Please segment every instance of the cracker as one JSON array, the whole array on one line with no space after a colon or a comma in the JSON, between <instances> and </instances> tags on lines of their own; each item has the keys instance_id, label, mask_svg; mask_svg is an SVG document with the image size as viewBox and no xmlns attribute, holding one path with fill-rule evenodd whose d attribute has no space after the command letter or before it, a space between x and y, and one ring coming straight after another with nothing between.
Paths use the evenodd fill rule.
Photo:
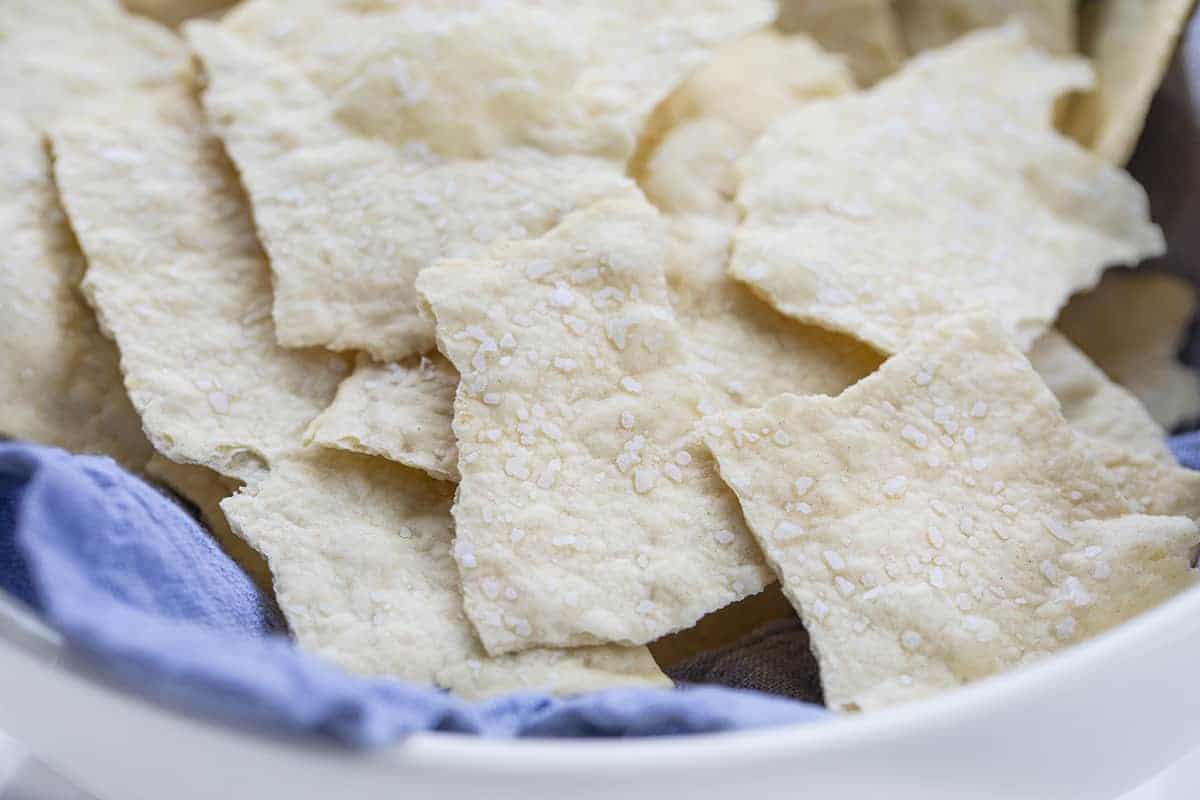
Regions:
<instances>
[{"instance_id":1,"label":"cracker","mask_svg":"<svg viewBox=\"0 0 1200 800\"><path fill-rule=\"evenodd\" d=\"M220 475L205 467L176 463L156 454L145 465L146 475L164 484L195 508L206 527L222 548L255 582L265 594L273 594L271 573L263 557L232 531L219 505L221 501L238 492L239 482Z\"/></svg>"},{"instance_id":2,"label":"cracker","mask_svg":"<svg viewBox=\"0 0 1200 800\"><path fill-rule=\"evenodd\" d=\"M436 318L439 348L461 373L453 426L460 451L455 553L463 579L466 610L489 653L502 653L539 645L565 646L606 642L643 643L688 626L703 615L762 589L769 576L735 506L691 429L706 396L703 383L694 374L669 305L662 267L666 252L660 217L638 196L605 201L573 215L540 240L502 245L487 259L441 262L420 273L416 287Z\"/></svg>"},{"instance_id":3,"label":"cracker","mask_svg":"<svg viewBox=\"0 0 1200 800\"><path fill-rule=\"evenodd\" d=\"M192 74L190 55L179 39L155 23L126 13L115 0L6 0L0 7L0 108L21 115L39 127L51 123L60 113L73 111L111 92L135 90L146 92L173 91Z\"/></svg>"},{"instance_id":4,"label":"cracker","mask_svg":"<svg viewBox=\"0 0 1200 800\"><path fill-rule=\"evenodd\" d=\"M353 374L340 385L334 403L311 422L306 440L328 447L379 456L424 471L437 480L458 481L458 451L451 427L454 393L459 381L458 373L439 353L420 356L397 363L379 364L361 356Z\"/></svg>"},{"instance_id":5,"label":"cracker","mask_svg":"<svg viewBox=\"0 0 1200 800\"><path fill-rule=\"evenodd\" d=\"M994 314L1021 346L1027 347L1049 326L1071 293L1094 284L1106 265L1133 262L1163 252L1162 232L1149 221L1146 194L1133 179L1053 132L1048 125L1055 97L1086 76L1079 62L1054 60L1028 43L1018 27L969 34L950 47L917 57L901 73L866 93L803 105L771 126L741 163L743 179L737 199L747 215L738 233L730 271L785 315L856 336L885 352L896 352L917 332L955 314L978 311Z\"/></svg>"},{"instance_id":6,"label":"cracker","mask_svg":"<svg viewBox=\"0 0 1200 800\"><path fill-rule=\"evenodd\" d=\"M152 451L141 430L141 423L122 387L116 348L101 334L91 313L74 287L85 264L60 207L53 184L49 159L41 135L28 123L12 115L0 113L0 235L6 243L0 261L0 360L0 427L0 434L58 446L72 451L110 454L130 470L140 470Z\"/></svg>"},{"instance_id":7,"label":"cracker","mask_svg":"<svg viewBox=\"0 0 1200 800\"><path fill-rule=\"evenodd\" d=\"M1200 472L1180 467L1167 446L1164 432L1134 395L1112 381L1082 352L1060 333L1051 330L1035 343L1029 354L1030 361L1060 402L1064 416L1075 431L1088 440L1088 445L1101 462L1116 475L1121 491L1140 512L1162 515L1178 515L1200 520Z\"/></svg>"},{"instance_id":8,"label":"cracker","mask_svg":"<svg viewBox=\"0 0 1200 800\"><path fill-rule=\"evenodd\" d=\"M1124 164L1134 151L1153 97L1167 70L1182 30L1194 4L1193 0L1092 0L1081 7L1081 50L1094 61L1098 81L1095 90L1076 99L1068 113L1065 130L1099 155L1115 164Z\"/></svg>"},{"instance_id":9,"label":"cracker","mask_svg":"<svg viewBox=\"0 0 1200 800\"><path fill-rule=\"evenodd\" d=\"M328 405L350 366L344 358L321 351L290 351L275 344L270 315L271 284L240 189L217 140L209 135L191 106L180 102L157 118L141 109L126 109L132 121L109 134L96 122L67 123L54 129L55 171L66 207L89 263L81 287L121 350L126 387L156 449L172 461L202 465L245 483L259 479L276 463L301 447L301 435L312 418ZM172 331L172 335L148 335L148 331Z\"/></svg>"},{"instance_id":10,"label":"cracker","mask_svg":"<svg viewBox=\"0 0 1200 800\"><path fill-rule=\"evenodd\" d=\"M809 33L826 49L846 56L860 85L869 86L898 69L906 56L899 24L890 0L781 0L777 24L783 31Z\"/></svg>"},{"instance_id":11,"label":"cracker","mask_svg":"<svg viewBox=\"0 0 1200 800\"><path fill-rule=\"evenodd\" d=\"M461 611L458 580L450 555L452 486L380 459L302 446L309 420L328 404L347 364L339 356L278 348L271 330L269 269L254 240L249 211L217 140L208 134L192 106L152 109L137 103L106 118L60 125L53 133L58 181L89 260L87 286L119 345L132 397L143 413L148 431L170 456L210 466L247 484L240 493L220 503L234 531L269 559L280 606L300 644L358 672L433 682L440 670L485 657ZM473 694L523 685L523 675L556 672L570 678L577 670L590 688L599 678L591 655L533 653L490 672L486 683L467 687ZM612 683L661 684L664 680L644 649L611 653Z\"/></svg>"},{"instance_id":12,"label":"cracker","mask_svg":"<svg viewBox=\"0 0 1200 800\"><path fill-rule=\"evenodd\" d=\"M683 3L586 0L549 9L534 1L504 4L468 3L456 10L435 5L392 7L338 4L323 0L256 0L239 7L221 26L193 23L187 31L211 78L205 106L243 176L275 275L277 336L284 345L366 350L379 361L394 360L433 349L433 327L418 315L413 284L417 271L441 257L482 255L490 243L540 235L570 211L625 189L622 170L652 109L720 43L769 22L771 3L723 0Z\"/></svg>"},{"instance_id":13,"label":"cracker","mask_svg":"<svg viewBox=\"0 0 1200 800\"><path fill-rule=\"evenodd\" d=\"M944 46L974 29L998 26L1013 20L1021 24L1035 43L1053 53L1066 54L1075 52L1077 44L1076 0L897 0L896 10L905 43L911 53Z\"/></svg>"},{"instance_id":14,"label":"cracker","mask_svg":"<svg viewBox=\"0 0 1200 800\"><path fill-rule=\"evenodd\" d=\"M752 530L808 628L821 670L827 705L838 710L872 709L926 696L1030 661L1109 628L1197 582L1189 563L1198 528L1187 518L1139 516L1085 444L1067 426L1051 393L997 324L980 318L958 318L939 324L839 398L780 396L762 409L706 420L706 441L716 455L723 478L735 489Z\"/></svg>"},{"instance_id":15,"label":"cracker","mask_svg":"<svg viewBox=\"0 0 1200 800\"><path fill-rule=\"evenodd\" d=\"M1200 379L1193 370L1179 362L1178 352L1186 337L1196 309L1195 289L1181 278L1159 273L1115 271L1107 274L1094 290L1074 297L1063 310L1059 323L1060 329L1112 378L1135 394L1162 427L1169 429L1200 417Z\"/></svg>"},{"instance_id":16,"label":"cracker","mask_svg":"<svg viewBox=\"0 0 1200 800\"><path fill-rule=\"evenodd\" d=\"M731 201L737 186L734 162L774 119L800 103L854 91L854 81L841 59L822 50L808 36L783 36L776 32L762 31L727 45L716 52L713 61L686 81L656 111L649 126L654 143L643 164L635 164L634 173L652 203L667 213L707 213L737 222L737 212Z\"/></svg>"}]
</instances>

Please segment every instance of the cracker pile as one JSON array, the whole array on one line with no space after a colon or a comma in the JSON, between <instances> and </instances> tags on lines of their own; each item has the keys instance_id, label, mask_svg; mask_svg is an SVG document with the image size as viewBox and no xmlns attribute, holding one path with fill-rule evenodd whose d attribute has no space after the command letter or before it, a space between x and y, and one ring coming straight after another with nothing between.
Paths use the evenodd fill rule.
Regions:
<instances>
[{"instance_id":1,"label":"cracker pile","mask_svg":"<svg viewBox=\"0 0 1200 800\"><path fill-rule=\"evenodd\" d=\"M865 711L926 696L1024 664L1103 631L1193 585L1200 476L1175 464L1163 431L1200 415L1200 383L1173 356L1195 308L1191 288L1156 274L1104 272L1163 254L1144 191L1122 170L1188 9L1184 3L1071 2L718 0L284 1L147 0L0 4L0 227L8 239L0 276L0 434L111 456L185 498L231 555L275 597L298 644L360 674L397 677L476 697L528 688L570 693L617 685L670 686L662 668L786 612L804 621L830 708Z\"/></svg>"}]
</instances>

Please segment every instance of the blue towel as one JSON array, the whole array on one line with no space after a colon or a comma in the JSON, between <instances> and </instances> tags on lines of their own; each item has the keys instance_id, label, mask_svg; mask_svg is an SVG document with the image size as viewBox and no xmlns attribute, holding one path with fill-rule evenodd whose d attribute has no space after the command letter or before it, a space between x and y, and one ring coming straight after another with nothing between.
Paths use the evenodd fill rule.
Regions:
<instances>
[{"instance_id":1,"label":"blue towel","mask_svg":"<svg viewBox=\"0 0 1200 800\"><path fill-rule=\"evenodd\" d=\"M172 501L102 456L74 456L52 448L0 441L0 586L33 608L64 637L76 654L113 680L189 711L276 730L320 734L352 747L376 746L417 731L438 730L497 736L642 736L721 731L820 720L827 714L819 707L758 693L717 687L697 687L673 690L616 689L565 699L529 692L471 705L437 690L396 681L358 678L294 648L287 638L274 632L271 613L254 586L191 518Z\"/></svg>"}]
</instances>

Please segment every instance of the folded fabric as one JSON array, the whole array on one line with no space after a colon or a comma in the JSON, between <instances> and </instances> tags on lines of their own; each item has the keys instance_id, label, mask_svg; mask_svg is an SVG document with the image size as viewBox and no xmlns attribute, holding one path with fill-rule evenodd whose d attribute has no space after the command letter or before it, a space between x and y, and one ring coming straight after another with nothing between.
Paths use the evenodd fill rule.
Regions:
<instances>
[{"instance_id":1,"label":"folded fabric","mask_svg":"<svg viewBox=\"0 0 1200 800\"><path fill-rule=\"evenodd\" d=\"M111 679L189 711L284 731L317 733L354 747L378 745L417 731L448 731L496 736L643 736L722 731L820 720L828 715L821 707L754 692L718 687L695 687L673 690L617 689L564 699L529 692L471 705L435 689L386 680L358 678L301 651L275 629L269 608L252 583L182 508L105 457L73 455L54 449L8 441L0 444L0 586L35 609L79 656Z\"/></svg>"}]
</instances>

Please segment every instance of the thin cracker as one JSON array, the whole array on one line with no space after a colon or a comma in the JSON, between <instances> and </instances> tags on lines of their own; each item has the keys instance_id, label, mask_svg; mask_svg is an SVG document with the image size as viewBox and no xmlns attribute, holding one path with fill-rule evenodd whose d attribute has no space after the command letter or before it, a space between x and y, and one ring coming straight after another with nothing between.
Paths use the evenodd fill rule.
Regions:
<instances>
[{"instance_id":1,"label":"thin cracker","mask_svg":"<svg viewBox=\"0 0 1200 800\"><path fill-rule=\"evenodd\" d=\"M976 311L995 315L1021 346L1028 347L1049 326L1071 293L1094 284L1106 265L1131 262L1163 252L1162 232L1149 221L1147 196L1134 180L1053 132L1048 125L1055 97L1087 76L1079 62L1054 60L1029 44L1018 27L970 34L950 47L915 58L903 72L866 93L804 105L771 126L741 163L743 179L737 200L747 214L738 234L730 272L786 315L856 336L886 352L895 352L916 333L951 315Z\"/></svg>"},{"instance_id":2,"label":"thin cracker","mask_svg":"<svg viewBox=\"0 0 1200 800\"><path fill-rule=\"evenodd\" d=\"M1195 287L1183 279L1162 273L1116 271L1107 274L1092 291L1075 296L1061 312L1059 328L1113 379L1137 396L1160 425L1169 429L1200 417L1200 379L1193 370L1180 363L1178 353L1187 336L1196 311Z\"/></svg>"},{"instance_id":3,"label":"thin cracker","mask_svg":"<svg viewBox=\"0 0 1200 800\"><path fill-rule=\"evenodd\" d=\"M88 254L91 293L122 348L123 369L153 437L175 456L210 465L248 485L221 504L233 529L269 560L280 605L299 643L355 671L433 682L441 670L485 657L461 611L458 580L449 553L452 525L448 510L453 488L384 460L302 446L305 425L330 399L345 365L329 353L285 351L275 345L269 314L270 288L267 267L253 237L249 213L228 161L191 106L152 109L138 103L107 119L69 123L54 130L57 175L68 207ZM644 649L615 649L605 661L588 654L533 653L489 670L487 681L462 684L472 695L561 679L555 690L572 691L576 679L589 688L602 679L601 666L615 664L610 682L661 685L665 680ZM223 392L223 402L213 403L213 391Z\"/></svg>"},{"instance_id":4,"label":"thin cracker","mask_svg":"<svg viewBox=\"0 0 1200 800\"><path fill-rule=\"evenodd\" d=\"M1187 518L1139 516L1083 441L1070 431L1053 396L998 325L989 320L958 318L934 328L884 364L879 371L835 399L781 396L759 410L706 421L706 440L719 461L722 477L735 489L752 529L804 621L820 664L827 705L838 710L871 709L919 698L1022 664L1107 629L1197 582L1189 561L1198 533ZM752 442L746 432L769 431Z\"/></svg>"},{"instance_id":5,"label":"thin cracker","mask_svg":"<svg viewBox=\"0 0 1200 800\"><path fill-rule=\"evenodd\" d=\"M417 271L440 257L480 255L494 242L536 236L554 226L566 213L626 188L621 172L653 107L721 42L768 22L770 3L721 1L636 3L587 0L550 10L535 2L466 5L466 10L419 6L385 9L309 0L302 4L257 0L240 7L220 26L193 24L187 30L210 75L204 103L246 182L275 274L277 334L283 344L367 350L379 361L394 360L433 349L433 328L418 315L413 284Z\"/></svg>"},{"instance_id":6,"label":"thin cracker","mask_svg":"<svg viewBox=\"0 0 1200 800\"><path fill-rule=\"evenodd\" d=\"M439 353L418 356L399 363L378 364L360 356L355 372L339 386L334 403L311 422L306 440L328 447L378 456L424 471L437 480L458 481L458 452L451 425L454 395L459 381L458 373Z\"/></svg>"},{"instance_id":7,"label":"thin cracker","mask_svg":"<svg viewBox=\"0 0 1200 800\"><path fill-rule=\"evenodd\" d=\"M1168 68L1178 40L1195 0L1092 0L1081 7L1081 49L1093 61L1098 76L1095 90L1076 99L1066 115L1065 130L1102 157L1116 164L1124 164L1133 153L1144 125L1151 101Z\"/></svg>"},{"instance_id":8,"label":"thin cracker","mask_svg":"<svg viewBox=\"0 0 1200 800\"><path fill-rule=\"evenodd\" d=\"M688 626L707 613L762 589L768 576L735 508L690 428L706 395L690 364L669 305L663 271L665 244L659 215L638 196L609 200L571 216L540 240L504 245L485 260L438 263L418 276L418 290L436 318L439 348L462 374L455 404L454 429L459 448L461 481L455 507L455 553L463 579L466 610L490 653L502 653L539 645L565 646L606 642L643 643Z\"/></svg>"}]
</instances>

